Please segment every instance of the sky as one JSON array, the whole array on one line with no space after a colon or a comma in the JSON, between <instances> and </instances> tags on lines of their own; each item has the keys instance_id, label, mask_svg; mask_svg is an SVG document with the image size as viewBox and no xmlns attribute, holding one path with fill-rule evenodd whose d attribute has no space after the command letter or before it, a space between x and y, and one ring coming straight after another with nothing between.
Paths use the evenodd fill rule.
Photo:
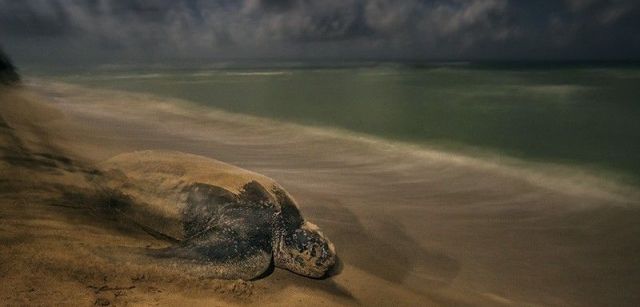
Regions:
<instances>
[{"instance_id":1,"label":"sky","mask_svg":"<svg viewBox=\"0 0 640 307\"><path fill-rule=\"evenodd\" d=\"M82 62L124 62L129 61L160 62L170 60L294 59L373 60L610 60L640 59L640 0L332 0L32 0L0 0L0 46L18 62L51 63Z\"/></svg>"}]
</instances>

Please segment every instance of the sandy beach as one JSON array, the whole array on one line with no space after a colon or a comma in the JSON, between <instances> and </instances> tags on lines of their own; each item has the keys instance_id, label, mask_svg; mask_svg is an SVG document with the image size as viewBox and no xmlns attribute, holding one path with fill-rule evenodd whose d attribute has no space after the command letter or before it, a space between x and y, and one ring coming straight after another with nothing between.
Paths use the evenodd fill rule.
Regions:
<instances>
[{"instance_id":1,"label":"sandy beach","mask_svg":"<svg viewBox=\"0 0 640 307\"><path fill-rule=\"evenodd\" d=\"M0 155L0 244L0 299L6 305L190 305L194 306L262 305L467 306L632 306L640 302L640 233L639 190L610 178L558 165L526 163L511 159L484 155L473 157L331 129L314 128L210 109L179 100L143 94L89 88L31 79L23 86L0 90ZM180 151L220 160L274 178L296 199L305 217L319 226L334 243L342 263L340 274L321 280L310 279L276 268L269 276L253 281L211 279L196 265L147 257L142 251L167 243L101 209L100 199L90 197L97 164L121 153L147 149Z\"/></svg>"}]
</instances>

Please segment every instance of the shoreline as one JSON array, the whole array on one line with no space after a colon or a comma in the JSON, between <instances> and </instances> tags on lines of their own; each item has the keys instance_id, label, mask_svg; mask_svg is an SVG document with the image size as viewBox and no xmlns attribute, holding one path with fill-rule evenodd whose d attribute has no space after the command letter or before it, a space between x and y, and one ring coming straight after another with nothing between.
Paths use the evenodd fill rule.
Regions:
<instances>
[{"instance_id":1,"label":"shoreline","mask_svg":"<svg viewBox=\"0 0 640 307\"><path fill-rule=\"evenodd\" d=\"M241 123L249 127L257 129L268 126L280 131L284 130L299 131L304 135L322 138L335 139L375 151L379 154L387 154L412 159L422 159L468 167L477 170L490 172L525 180L535 185L560 192L582 194L596 197L613 198L622 202L640 199L640 187L633 184L630 176L599 167L594 168L549 161L530 161L506 155L499 152L476 148L469 146L459 150L452 150L436 145L418 144L384 138L335 127L317 126L310 126L250 115L230 112L202 105L178 98L162 97L150 94L82 86L64 82L39 80L28 83L27 88L35 89L40 85L54 92L56 87L78 92L87 91L109 96L137 97L142 100L149 99L162 106L140 111L153 112L162 112L170 116L188 118L198 121L225 122L236 125ZM85 112L84 116L100 118L107 115L114 119L142 122L153 126L153 120L142 114L127 119L119 116L114 112L92 113L76 108L75 111ZM182 136L192 137L199 132L190 130ZM179 135L177 128L166 132Z\"/></svg>"}]
</instances>

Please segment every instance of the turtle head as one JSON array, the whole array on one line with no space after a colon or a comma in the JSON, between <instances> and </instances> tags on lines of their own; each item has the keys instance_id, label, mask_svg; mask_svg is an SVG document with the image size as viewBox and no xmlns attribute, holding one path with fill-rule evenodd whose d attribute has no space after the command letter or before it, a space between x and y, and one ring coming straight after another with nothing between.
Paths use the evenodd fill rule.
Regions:
<instances>
[{"instance_id":1,"label":"turtle head","mask_svg":"<svg viewBox=\"0 0 640 307\"><path fill-rule=\"evenodd\" d=\"M319 278L328 277L332 272L334 267L338 269L339 265L334 245L322 234L317 226L304 220L295 202L284 190L275 185L272 189L280 206L281 211L279 215L280 227L277 227L277 232L274 238L275 239L273 252L275 265L301 275L314 278Z\"/></svg>"},{"instance_id":2,"label":"turtle head","mask_svg":"<svg viewBox=\"0 0 640 307\"><path fill-rule=\"evenodd\" d=\"M275 265L301 275L314 278L322 278L328 275L329 271L337 264L337 257L334 245L321 233L316 225L305 221L300 228L283 233L274 255L274 261Z\"/></svg>"}]
</instances>

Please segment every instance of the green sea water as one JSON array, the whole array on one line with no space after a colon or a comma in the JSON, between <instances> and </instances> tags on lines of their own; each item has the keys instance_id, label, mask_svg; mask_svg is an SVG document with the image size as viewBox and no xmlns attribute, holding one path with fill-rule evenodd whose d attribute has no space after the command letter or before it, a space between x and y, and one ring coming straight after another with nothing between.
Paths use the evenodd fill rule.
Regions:
<instances>
[{"instance_id":1,"label":"green sea water","mask_svg":"<svg viewBox=\"0 0 640 307\"><path fill-rule=\"evenodd\" d=\"M258 68L247 66L180 67L172 66L144 68L118 67L50 72L34 71L31 75L84 85L148 93L184 99L224 110L308 125L339 128L389 139L457 150L477 149L532 161L557 163L616 173L635 184L640 183L640 66L633 64L498 64L445 63L421 65L385 64L351 65L328 68L290 65L265 66Z\"/></svg>"}]
</instances>

